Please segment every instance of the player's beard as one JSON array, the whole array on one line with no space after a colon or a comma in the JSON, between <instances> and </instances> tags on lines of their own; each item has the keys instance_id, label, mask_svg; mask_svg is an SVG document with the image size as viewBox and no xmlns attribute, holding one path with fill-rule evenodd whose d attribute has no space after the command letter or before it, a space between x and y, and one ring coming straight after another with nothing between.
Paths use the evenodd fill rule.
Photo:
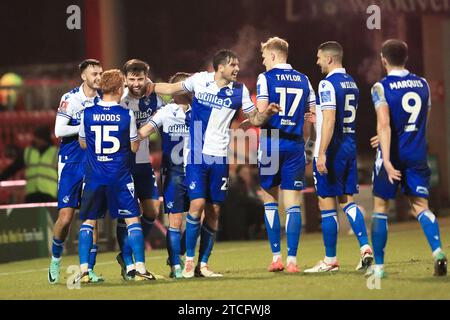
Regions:
<instances>
[{"instance_id":1,"label":"player's beard","mask_svg":"<svg viewBox=\"0 0 450 320\"><path fill-rule=\"evenodd\" d=\"M234 82L237 81L237 77L238 73L235 74L237 75L233 75L233 73L232 73L227 77L225 79L230 82Z\"/></svg>"},{"instance_id":2,"label":"player's beard","mask_svg":"<svg viewBox=\"0 0 450 320\"><path fill-rule=\"evenodd\" d=\"M130 93L134 96L138 97L142 97L144 95L145 91L145 87L135 88L129 87Z\"/></svg>"},{"instance_id":3,"label":"player's beard","mask_svg":"<svg viewBox=\"0 0 450 320\"><path fill-rule=\"evenodd\" d=\"M97 81L86 81L86 84L90 89L95 90L100 90L100 81L96 82Z\"/></svg>"}]
</instances>

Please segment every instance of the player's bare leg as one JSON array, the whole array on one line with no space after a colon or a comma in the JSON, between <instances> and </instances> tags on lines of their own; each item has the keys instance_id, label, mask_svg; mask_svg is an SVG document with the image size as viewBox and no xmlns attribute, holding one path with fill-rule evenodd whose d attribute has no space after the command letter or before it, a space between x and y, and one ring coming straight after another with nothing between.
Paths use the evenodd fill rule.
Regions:
<instances>
[{"instance_id":1,"label":"player's bare leg","mask_svg":"<svg viewBox=\"0 0 450 320\"><path fill-rule=\"evenodd\" d=\"M445 254L441 248L440 233L437 219L431 210L429 209L428 200L424 198L418 197L408 197L412 208L412 213L418 220L421 225L432 251L432 253L435 263L434 276L445 276L447 273L447 259Z\"/></svg>"},{"instance_id":2,"label":"player's bare leg","mask_svg":"<svg viewBox=\"0 0 450 320\"><path fill-rule=\"evenodd\" d=\"M361 257L359 262L355 270L367 270L373 262L373 252L369 244L368 239L367 231L363 215L361 211L355 202L353 195L343 195L338 197L339 205L344 212L346 214L353 231L359 243Z\"/></svg>"},{"instance_id":3,"label":"player's bare leg","mask_svg":"<svg viewBox=\"0 0 450 320\"><path fill-rule=\"evenodd\" d=\"M281 245L281 239L280 220L278 211L279 187L277 186L267 190L262 189L262 198L264 203L265 211L265 224L273 257L272 261L268 269L269 272L279 272L284 270L284 266L282 262Z\"/></svg>"}]
</instances>

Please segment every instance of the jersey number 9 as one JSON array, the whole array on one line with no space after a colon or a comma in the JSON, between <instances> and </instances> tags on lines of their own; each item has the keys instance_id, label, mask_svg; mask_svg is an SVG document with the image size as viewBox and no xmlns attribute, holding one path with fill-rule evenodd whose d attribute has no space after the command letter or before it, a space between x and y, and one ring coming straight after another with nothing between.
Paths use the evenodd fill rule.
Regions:
<instances>
[{"instance_id":1,"label":"jersey number 9","mask_svg":"<svg viewBox=\"0 0 450 320\"><path fill-rule=\"evenodd\" d=\"M422 102L420 96L415 92L408 92L403 96L402 101L402 107L406 112L410 114L407 127L406 125L405 128L405 132L417 131L416 130L416 125L415 123L421 110L422 104ZM410 103L412 100L414 104L410 105Z\"/></svg>"}]
</instances>

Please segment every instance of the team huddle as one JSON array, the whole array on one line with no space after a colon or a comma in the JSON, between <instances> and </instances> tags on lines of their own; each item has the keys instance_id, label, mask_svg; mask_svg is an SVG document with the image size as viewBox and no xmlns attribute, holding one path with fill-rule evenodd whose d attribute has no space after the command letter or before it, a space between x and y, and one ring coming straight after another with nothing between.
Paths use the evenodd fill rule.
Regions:
<instances>
[{"instance_id":1,"label":"team huddle","mask_svg":"<svg viewBox=\"0 0 450 320\"><path fill-rule=\"evenodd\" d=\"M407 44L399 40L387 40L381 48L381 61L388 75L372 87L372 98L377 116L377 136L372 139L372 145L378 148L373 174L374 213L372 217L371 248L363 216L353 197L358 191L356 140L356 115L359 99L359 88L343 66L343 47L333 40L318 46L317 63L325 77L319 84L317 95L307 76L297 71L288 62L288 43L276 36L261 44L263 64L267 70L257 78L257 102L255 106L245 85L237 81L239 58L232 50L220 50L213 57L214 72L177 73L166 83L153 83L149 78L149 64L136 59L126 62L121 70L115 69L104 72L99 61L91 59L81 62L80 68L83 84L62 97L55 124L55 135L60 138L58 198L59 216L54 228L52 256L47 279L52 284L59 282L62 250L76 209L80 208L79 255L81 271L75 282L100 282L105 280L94 272L97 252L97 220L103 218L107 211L117 222L117 239L120 251L116 258L124 281L142 281L158 279L145 266L145 242L159 214L160 203L156 178L149 157L149 135L157 131L161 137L163 155L161 169L164 211L168 216L169 225L166 236L171 278L223 277L208 265L219 225L220 207L226 198L229 174L228 150L230 141L230 125L236 113L242 110L246 117L245 123L261 128L258 153L259 176L265 210L265 224L273 258L267 271L276 272L300 273L297 256L302 224L300 205L306 167L305 142L315 130L313 170L321 214L325 258L304 273L334 272L340 269L336 251L338 233L337 204L345 211L360 248L360 261L355 269L380 278L385 277L384 252L387 241L389 199L395 198L399 184L410 201L413 213L420 223L431 248L434 261L434 276L447 275L447 259L441 245L438 222L428 205L430 171L427 164L426 137L427 117L431 106L430 91L426 80L411 73L405 68L408 52ZM286 216L287 264L282 259L279 205L278 200L281 195ZM173 100L164 106L160 95L169 95ZM270 168L275 158L278 164L274 173ZM198 237L200 241L197 263L195 259ZM183 217L187 226L182 232Z\"/></svg>"}]
</instances>

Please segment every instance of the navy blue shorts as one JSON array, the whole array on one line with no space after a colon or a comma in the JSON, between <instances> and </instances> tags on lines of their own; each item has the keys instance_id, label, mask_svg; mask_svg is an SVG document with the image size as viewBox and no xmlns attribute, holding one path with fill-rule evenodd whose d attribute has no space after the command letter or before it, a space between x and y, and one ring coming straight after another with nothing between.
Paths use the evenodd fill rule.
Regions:
<instances>
[{"instance_id":1,"label":"navy blue shorts","mask_svg":"<svg viewBox=\"0 0 450 320\"><path fill-rule=\"evenodd\" d=\"M305 162L305 153L302 151L278 151L278 159L276 155L272 158L271 154L264 151L259 151L258 164L259 170L260 184L263 189L268 190L279 185L282 190L304 190ZM268 175L266 171L272 171Z\"/></svg>"},{"instance_id":2,"label":"navy blue shorts","mask_svg":"<svg viewBox=\"0 0 450 320\"><path fill-rule=\"evenodd\" d=\"M134 183L131 176L130 176L114 184L106 184L94 181L86 181L83 192L80 213L80 220L96 220L104 217L108 208L112 219L122 218L124 219L136 217L140 217L140 211L135 192Z\"/></svg>"},{"instance_id":3,"label":"navy blue shorts","mask_svg":"<svg viewBox=\"0 0 450 320\"><path fill-rule=\"evenodd\" d=\"M85 172L85 162L63 163L58 163L59 169L58 192L58 209L67 208L79 208L81 199L81 195L83 186L83 179Z\"/></svg>"},{"instance_id":4,"label":"navy blue shorts","mask_svg":"<svg viewBox=\"0 0 450 320\"><path fill-rule=\"evenodd\" d=\"M219 157L203 155L204 158L208 160L201 164L188 164L186 167L186 185L188 189L189 198L191 201L196 199L203 198L209 203L218 204L222 203L225 200L228 188L229 168L226 157Z\"/></svg>"},{"instance_id":5,"label":"navy blue shorts","mask_svg":"<svg viewBox=\"0 0 450 320\"><path fill-rule=\"evenodd\" d=\"M318 195L323 198L341 196L345 194L350 195L357 194L359 191L357 165L356 159L331 159L327 157L327 161L326 166L329 173L322 175L317 171L316 162L316 157L313 162L313 171L316 190Z\"/></svg>"},{"instance_id":6,"label":"navy blue shorts","mask_svg":"<svg viewBox=\"0 0 450 320\"><path fill-rule=\"evenodd\" d=\"M159 200L159 194L156 179L154 172L150 163L144 163L142 164L137 164L133 165L131 170L133 177L135 185L137 197L140 200L151 199L155 200Z\"/></svg>"},{"instance_id":7,"label":"navy blue shorts","mask_svg":"<svg viewBox=\"0 0 450 320\"><path fill-rule=\"evenodd\" d=\"M381 152L377 152L377 158L375 162L373 173L373 194L376 196L386 200L395 198L399 185L404 194L410 196L425 198L429 198L429 184L431 173L427 161L420 161L401 163L392 161L392 163L395 169L399 170L402 174L401 181L394 180L393 185L389 182L388 177L381 158Z\"/></svg>"},{"instance_id":8,"label":"navy blue shorts","mask_svg":"<svg viewBox=\"0 0 450 320\"><path fill-rule=\"evenodd\" d=\"M187 188L185 184L185 175L183 170L178 170L174 168L168 168L164 170L163 178L164 194L164 203L165 213L171 214L174 213L183 213L189 210L190 201L189 200Z\"/></svg>"}]
</instances>

